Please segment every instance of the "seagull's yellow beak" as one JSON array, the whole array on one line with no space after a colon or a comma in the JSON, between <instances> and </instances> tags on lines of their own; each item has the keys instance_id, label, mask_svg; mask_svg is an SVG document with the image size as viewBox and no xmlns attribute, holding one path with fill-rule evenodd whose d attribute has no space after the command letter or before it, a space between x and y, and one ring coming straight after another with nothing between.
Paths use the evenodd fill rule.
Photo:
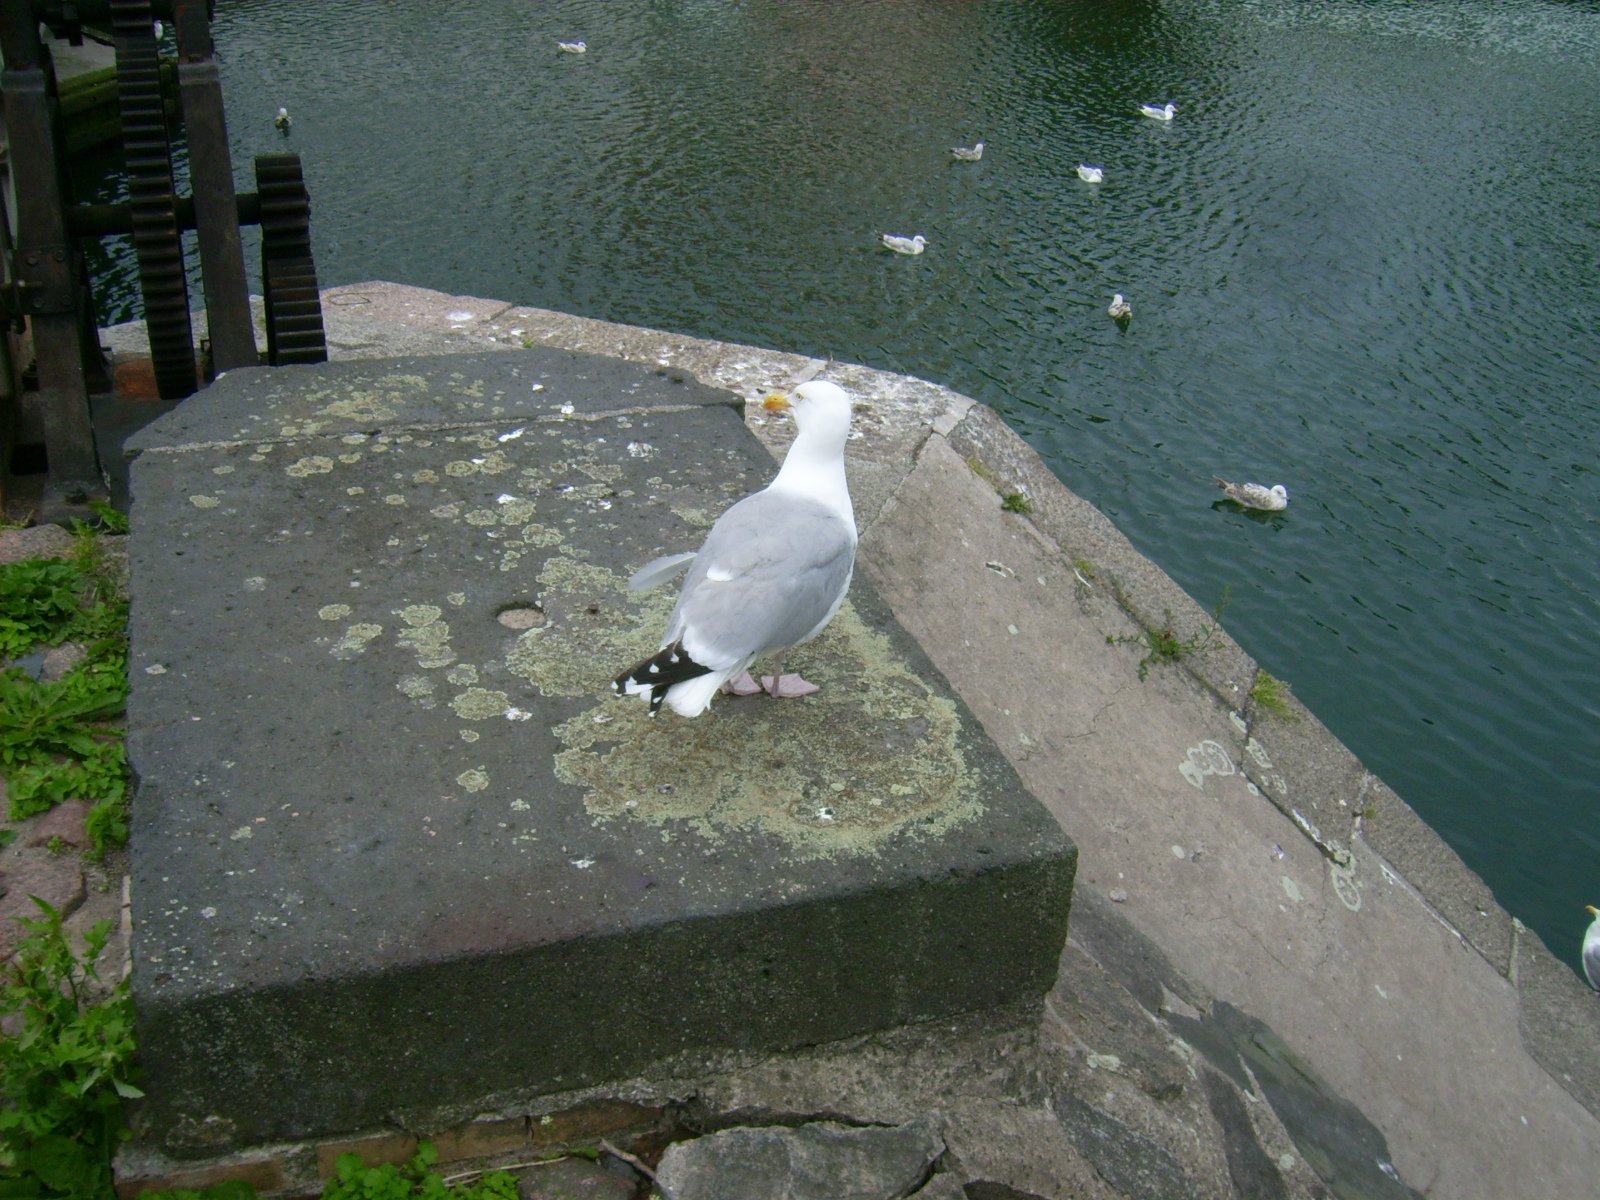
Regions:
<instances>
[{"instance_id":1,"label":"seagull's yellow beak","mask_svg":"<svg viewBox=\"0 0 1600 1200\"><path fill-rule=\"evenodd\" d=\"M790 399L784 394L780 392L773 392L764 397L762 401L762 406L765 411L771 413L781 412L789 410L792 406Z\"/></svg>"},{"instance_id":2,"label":"seagull's yellow beak","mask_svg":"<svg viewBox=\"0 0 1600 1200\"><path fill-rule=\"evenodd\" d=\"M1596 916L1600 916L1600 909L1593 905L1586 905L1584 910Z\"/></svg>"}]
</instances>

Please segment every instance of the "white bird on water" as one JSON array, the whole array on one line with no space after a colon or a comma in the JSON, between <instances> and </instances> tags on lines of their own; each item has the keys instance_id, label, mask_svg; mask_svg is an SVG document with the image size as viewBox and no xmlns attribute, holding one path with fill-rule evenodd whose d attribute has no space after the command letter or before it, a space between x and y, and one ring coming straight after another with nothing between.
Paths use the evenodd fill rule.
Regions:
<instances>
[{"instance_id":1,"label":"white bird on water","mask_svg":"<svg viewBox=\"0 0 1600 1200\"><path fill-rule=\"evenodd\" d=\"M1107 312L1114 320L1123 321L1130 319L1132 315L1132 308L1130 303L1126 301L1121 293L1115 293Z\"/></svg>"},{"instance_id":2,"label":"white bird on water","mask_svg":"<svg viewBox=\"0 0 1600 1200\"><path fill-rule=\"evenodd\" d=\"M958 160L975 162L981 160L985 144L981 139L971 147L951 147L951 153Z\"/></svg>"},{"instance_id":3,"label":"white bird on water","mask_svg":"<svg viewBox=\"0 0 1600 1200\"><path fill-rule=\"evenodd\" d=\"M885 233L880 236L881 243L890 249L902 254L913 255L918 255L924 252L927 244L927 239L919 233L913 237L906 237Z\"/></svg>"},{"instance_id":4,"label":"white bird on water","mask_svg":"<svg viewBox=\"0 0 1600 1200\"><path fill-rule=\"evenodd\" d=\"M558 41L557 45L559 50L566 53L577 54L585 54L587 49L585 42L580 40L572 42Z\"/></svg>"},{"instance_id":5,"label":"white bird on water","mask_svg":"<svg viewBox=\"0 0 1600 1200\"><path fill-rule=\"evenodd\" d=\"M1103 168L1080 163L1076 168L1078 177L1085 182L1097 184L1103 182Z\"/></svg>"},{"instance_id":6,"label":"white bird on water","mask_svg":"<svg viewBox=\"0 0 1600 1200\"><path fill-rule=\"evenodd\" d=\"M1581 961L1585 977L1591 987L1600 992L1600 909L1593 905L1585 905L1586 911L1593 915L1594 919L1589 926L1585 935L1582 946Z\"/></svg>"},{"instance_id":7,"label":"white bird on water","mask_svg":"<svg viewBox=\"0 0 1600 1200\"><path fill-rule=\"evenodd\" d=\"M1176 112L1175 104L1168 103L1163 106L1140 104L1140 112L1145 116L1153 119L1171 122Z\"/></svg>"},{"instance_id":8,"label":"white bird on water","mask_svg":"<svg viewBox=\"0 0 1600 1200\"><path fill-rule=\"evenodd\" d=\"M1289 497L1284 485L1278 484L1269 488L1253 482L1235 484L1214 476L1215 484L1225 492L1228 497L1245 508L1263 511L1283 511L1287 506Z\"/></svg>"},{"instance_id":9,"label":"white bird on water","mask_svg":"<svg viewBox=\"0 0 1600 1200\"><path fill-rule=\"evenodd\" d=\"M289 113L286 107L280 107L277 111L274 121L276 128L283 133L288 133L291 127L292 123Z\"/></svg>"},{"instance_id":10,"label":"white bird on water","mask_svg":"<svg viewBox=\"0 0 1600 1200\"><path fill-rule=\"evenodd\" d=\"M719 689L745 695L764 689L775 698L804 695L819 689L796 674L782 675L783 652L820 634L843 603L852 576L857 534L843 463L851 412L850 396L834 383L814 380L795 389L792 410L798 432L775 479L765 488L737 502L720 515L698 553L663 556L645 565L628 581L634 590L656 586L691 563L658 652L618 675L612 687L620 694L645 696L654 716L664 702L686 718L702 714ZM757 684L746 672L755 659L775 654L774 672Z\"/></svg>"}]
</instances>

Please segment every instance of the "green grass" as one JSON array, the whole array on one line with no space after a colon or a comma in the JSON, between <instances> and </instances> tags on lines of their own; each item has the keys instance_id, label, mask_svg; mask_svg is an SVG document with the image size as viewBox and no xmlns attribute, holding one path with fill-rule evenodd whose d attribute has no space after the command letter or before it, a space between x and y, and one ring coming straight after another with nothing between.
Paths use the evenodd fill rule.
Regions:
<instances>
[{"instance_id":1,"label":"green grass","mask_svg":"<svg viewBox=\"0 0 1600 1200\"><path fill-rule=\"evenodd\" d=\"M353 1153L337 1159L336 1174L322 1193L323 1200L481 1200L517 1200L518 1190L515 1178L506 1172L487 1172L476 1178L452 1186L431 1169L437 1158L437 1151L431 1143L422 1142L415 1157L401 1168L390 1164L369 1168Z\"/></svg>"},{"instance_id":2,"label":"green grass","mask_svg":"<svg viewBox=\"0 0 1600 1200\"><path fill-rule=\"evenodd\" d=\"M110 935L111 921L100 922L87 933L85 953L76 955L56 909L35 897L41 917L20 920L27 934L0 975L0 1016L14 1032L0 1041L0 1195L96 1199L112 1196L112 1161L117 1145L126 1136L121 1101L143 1094L133 1085L133 1010L125 980L107 990L95 967Z\"/></svg>"},{"instance_id":3,"label":"green grass","mask_svg":"<svg viewBox=\"0 0 1600 1200\"><path fill-rule=\"evenodd\" d=\"M127 695L127 604L100 540L91 528L79 523L73 555L64 559L30 559L0 566L0 659L15 658L37 649L72 641L84 645L84 657L58 680L40 681L19 666L0 670L0 772L6 777L10 819L19 820L45 812L69 797L89 801L88 833L97 856L125 842L127 834L127 770L120 722ZM102 513L102 523L113 528L127 527L118 513L116 522Z\"/></svg>"}]
</instances>

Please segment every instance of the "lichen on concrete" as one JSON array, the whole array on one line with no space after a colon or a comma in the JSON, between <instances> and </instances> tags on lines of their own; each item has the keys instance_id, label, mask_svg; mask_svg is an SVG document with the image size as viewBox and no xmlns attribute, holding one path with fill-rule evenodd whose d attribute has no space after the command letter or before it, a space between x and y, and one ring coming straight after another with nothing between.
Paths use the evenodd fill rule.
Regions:
<instances>
[{"instance_id":1,"label":"lichen on concrete","mask_svg":"<svg viewBox=\"0 0 1600 1200\"><path fill-rule=\"evenodd\" d=\"M398 614L406 627L398 636L397 643L415 652L419 666L425 669L452 665L458 657L450 645L450 628L438 606L414 603L399 610Z\"/></svg>"},{"instance_id":2,"label":"lichen on concrete","mask_svg":"<svg viewBox=\"0 0 1600 1200\"><path fill-rule=\"evenodd\" d=\"M566 749L556 754L556 777L582 788L586 810L602 820L639 820L660 826L683 821L713 843L732 830L758 830L783 838L801 859L874 852L894 835L909 830L936 837L980 815L979 788L962 754L962 720L950 699L934 695L894 654L886 637L866 626L848 603L821 637L792 655L790 662L823 690L798 701L724 697L692 722L666 711L654 718L640 699L617 699L580 713L555 728Z\"/></svg>"},{"instance_id":3,"label":"lichen on concrete","mask_svg":"<svg viewBox=\"0 0 1600 1200\"><path fill-rule=\"evenodd\" d=\"M546 695L574 697L602 695L617 671L656 647L653 639L666 624L675 596L669 587L630 593L625 580L615 572L564 552L548 557L536 575L547 623L524 631L507 656L507 667Z\"/></svg>"}]
</instances>

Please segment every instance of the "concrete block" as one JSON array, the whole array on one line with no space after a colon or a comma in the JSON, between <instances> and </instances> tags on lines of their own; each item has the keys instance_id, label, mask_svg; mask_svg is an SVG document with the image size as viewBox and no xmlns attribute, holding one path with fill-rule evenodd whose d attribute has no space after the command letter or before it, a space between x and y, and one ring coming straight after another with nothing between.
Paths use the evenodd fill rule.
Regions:
<instances>
[{"instance_id":1,"label":"concrete block","mask_svg":"<svg viewBox=\"0 0 1600 1200\"><path fill-rule=\"evenodd\" d=\"M930 1122L921 1120L894 1127L851 1127L825 1121L793 1127L737 1127L671 1145L662 1158L655 1182L665 1200L836 1200L840 1197L887 1200L905 1196L926 1180L945 1145Z\"/></svg>"},{"instance_id":2,"label":"concrete block","mask_svg":"<svg viewBox=\"0 0 1600 1200\"><path fill-rule=\"evenodd\" d=\"M1498 904L1489 888L1409 805L1377 777L1369 775L1359 801L1360 836L1400 874L1503 976L1510 973L1514 938L1512 919Z\"/></svg>"},{"instance_id":3,"label":"concrete block","mask_svg":"<svg viewBox=\"0 0 1600 1200\"><path fill-rule=\"evenodd\" d=\"M1600 1003L1570 965L1555 958L1535 932L1517 924L1512 977L1518 991L1518 1025L1524 1047L1549 1076L1592 1115L1600 1118L1600 1061L1583 1049L1600 1044Z\"/></svg>"},{"instance_id":4,"label":"concrete block","mask_svg":"<svg viewBox=\"0 0 1600 1200\"><path fill-rule=\"evenodd\" d=\"M571 1145L591 1144L602 1138L617 1138L622 1135L652 1128L662 1121L666 1111L663 1107L601 1097L557 1112L544 1114L531 1119L529 1136L532 1144L543 1152Z\"/></svg>"},{"instance_id":5,"label":"concrete block","mask_svg":"<svg viewBox=\"0 0 1600 1200\"><path fill-rule=\"evenodd\" d=\"M1368 774L1358 759L1291 693L1284 698L1289 710L1284 716L1255 713L1241 766L1246 777L1328 854L1346 856Z\"/></svg>"},{"instance_id":6,"label":"concrete block","mask_svg":"<svg viewBox=\"0 0 1600 1200\"><path fill-rule=\"evenodd\" d=\"M1031 506L1026 518L1072 565L1145 628L1170 627L1181 640L1204 636L1204 648L1185 657L1182 665L1230 707L1241 709L1256 669L1255 661L1222 629L1219 620L1137 550L1096 507L1061 486L1039 455L1017 437L994 410L978 405L968 409L948 437L952 449L975 466L998 490L1024 492ZM1224 597L1203 597L1214 609Z\"/></svg>"},{"instance_id":7,"label":"concrete block","mask_svg":"<svg viewBox=\"0 0 1600 1200\"><path fill-rule=\"evenodd\" d=\"M432 1136L429 1140L435 1145L441 1163L507 1154L531 1147L527 1120L520 1118L470 1122Z\"/></svg>"},{"instance_id":8,"label":"concrete block","mask_svg":"<svg viewBox=\"0 0 1600 1200\"><path fill-rule=\"evenodd\" d=\"M1051 985L1064 931L1076 851L868 587L859 584L829 631L789 660L824 688L803 702L724 698L698 721L648 717L643 703L609 697L609 678L658 644L672 591L629 592L627 574L655 554L693 548L722 507L771 478L772 463L744 428L735 398L670 372L572 352L539 349L449 358L371 360L230 374L134 438L129 753L139 780L132 845L136 997L150 1097L136 1114L139 1136L173 1154L206 1155L260 1142L354 1134L404 1114L408 1128L437 1128L622 1075L674 1054L796 1046L1040 995Z\"/></svg>"}]
</instances>

